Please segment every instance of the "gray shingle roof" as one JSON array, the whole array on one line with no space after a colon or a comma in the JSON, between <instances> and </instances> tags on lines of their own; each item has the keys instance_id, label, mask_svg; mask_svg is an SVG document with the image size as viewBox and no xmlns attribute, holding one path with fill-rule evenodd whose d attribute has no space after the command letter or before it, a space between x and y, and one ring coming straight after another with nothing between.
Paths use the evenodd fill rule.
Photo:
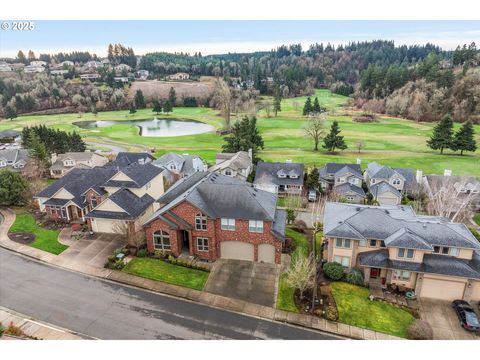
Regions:
<instances>
[{"instance_id":1,"label":"gray shingle roof","mask_svg":"<svg viewBox=\"0 0 480 360\"><path fill-rule=\"evenodd\" d=\"M177 154L172 152L170 153L166 153L156 160L151 163L158 167L166 167L172 161L175 165L177 170L183 174L188 176L198 171L193 167L193 160L197 158L201 159L197 156L185 154Z\"/></svg>"},{"instance_id":2,"label":"gray shingle roof","mask_svg":"<svg viewBox=\"0 0 480 360\"><path fill-rule=\"evenodd\" d=\"M121 187L138 188L142 187L146 184L164 171L164 169L153 165L152 163L141 164L134 162L128 166L119 170L131 179L133 181L126 181L110 180L104 184L106 185L104 186Z\"/></svg>"},{"instance_id":3,"label":"gray shingle roof","mask_svg":"<svg viewBox=\"0 0 480 360\"><path fill-rule=\"evenodd\" d=\"M112 166L116 166L122 168L137 162L137 163L143 160L144 163L150 162L156 159L151 154L147 153L137 152L139 153L131 152L119 152L116 157L115 162L114 160L111 164Z\"/></svg>"},{"instance_id":4,"label":"gray shingle roof","mask_svg":"<svg viewBox=\"0 0 480 360\"><path fill-rule=\"evenodd\" d=\"M110 196L109 199L123 209L125 212L116 212L110 211L94 210L87 214L86 218L98 218L121 219L135 219L145 211L155 200L150 195L146 194L141 197L138 197L128 189L121 189Z\"/></svg>"},{"instance_id":5,"label":"gray shingle roof","mask_svg":"<svg viewBox=\"0 0 480 360\"><path fill-rule=\"evenodd\" d=\"M410 206L372 206L332 203L326 203L324 215L324 235L329 236L334 236L336 229L340 227L341 232L345 227L345 222L367 239L386 240L401 229L409 230L408 236L404 236L399 231L398 236L402 235L404 243L408 241L415 241L418 237L422 239L422 243L419 243L415 246L425 246L424 242L432 246L446 246L473 249L480 249L480 244L464 224L453 223L438 218L417 216ZM396 240L394 236L391 240Z\"/></svg>"},{"instance_id":6,"label":"gray shingle roof","mask_svg":"<svg viewBox=\"0 0 480 360\"><path fill-rule=\"evenodd\" d=\"M258 162L256 170L256 174L254 184L263 183L267 182L272 183L276 185L303 185L304 175L304 164L296 163L282 163ZM289 178L291 177L280 178L277 174L282 171L289 174L293 169L298 176L298 178Z\"/></svg>"},{"instance_id":7,"label":"gray shingle roof","mask_svg":"<svg viewBox=\"0 0 480 360\"><path fill-rule=\"evenodd\" d=\"M11 166L12 165L22 160L25 161L28 159L28 151L24 149L3 149L5 150L0 150L0 159L4 159L8 162L12 162Z\"/></svg>"},{"instance_id":8,"label":"gray shingle roof","mask_svg":"<svg viewBox=\"0 0 480 360\"><path fill-rule=\"evenodd\" d=\"M223 161L212 166L208 171L216 171L227 168L230 168L236 171L243 169L247 169L248 167L252 165L252 160L249 155L247 151L240 151L233 154L230 153L224 154L217 154L216 159ZM226 155L222 157L221 155Z\"/></svg>"},{"instance_id":9,"label":"gray shingle roof","mask_svg":"<svg viewBox=\"0 0 480 360\"><path fill-rule=\"evenodd\" d=\"M187 177L183 178L179 180L164 193L158 200L159 203L165 204L169 203L173 201L194 185L198 183L202 178L206 177L210 173L206 172L197 172Z\"/></svg>"},{"instance_id":10,"label":"gray shingle roof","mask_svg":"<svg viewBox=\"0 0 480 360\"><path fill-rule=\"evenodd\" d=\"M21 132L14 130L2 130L4 131L0 131L0 139L7 139L17 137L21 135Z\"/></svg>"},{"instance_id":11,"label":"gray shingle roof","mask_svg":"<svg viewBox=\"0 0 480 360\"><path fill-rule=\"evenodd\" d=\"M361 168L359 164L353 164L331 163L325 163L327 164L323 167L318 169L319 171L320 176L325 177L327 177L329 173L330 174L338 176L341 176L342 173L350 172L355 175L361 177L362 177L362 175Z\"/></svg>"},{"instance_id":12,"label":"gray shingle roof","mask_svg":"<svg viewBox=\"0 0 480 360\"><path fill-rule=\"evenodd\" d=\"M366 195L363 189L364 188L359 187L348 182L334 187L334 191L338 194L342 195L343 194L353 193L364 198Z\"/></svg>"},{"instance_id":13,"label":"gray shingle roof","mask_svg":"<svg viewBox=\"0 0 480 360\"><path fill-rule=\"evenodd\" d=\"M401 198L401 194L397 189L387 182L383 181L380 182L372 185L371 185L369 189L374 198L377 198L388 192L392 193L398 197L399 198Z\"/></svg>"},{"instance_id":14,"label":"gray shingle roof","mask_svg":"<svg viewBox=\"0 0 480 360\"><path fill-rule=\"evenodd\" d=\"M428 243L422 238L414 233L410 230L406 228L401 228L396 232L391 235L384 240L386 247L398 247L414 249L433 250L433 246Z\"/></svg>"}]
</instances>

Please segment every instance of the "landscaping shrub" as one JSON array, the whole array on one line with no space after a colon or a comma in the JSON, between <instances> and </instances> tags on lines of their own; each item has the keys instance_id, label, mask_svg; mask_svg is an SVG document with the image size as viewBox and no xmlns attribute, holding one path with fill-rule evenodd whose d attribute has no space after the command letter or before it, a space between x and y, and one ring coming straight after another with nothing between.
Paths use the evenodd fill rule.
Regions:
<instances>
[{"instance_id":1,"label":"landscaping shrub","mask_svg":"<svg viewBox=\"0 0 480 360\"><path fill-rule=\"evenodd\" d=\"M344 270L342 265L336 262L329 262L331 263L327 263L323 266L323 270L326 276L332 280L337 281L342 279L344 275Z\"/></svg>"},{"instance_id":2,"label":"landscaping shrub","mask_svg":"<svg viewBox=\"0 0 480 360\"><path fill-rule=\"evenodd\" d=\"M2 336L5 330L5 329L0 321L0 338Z\"/></svg>"},{"instance_id":3,"label":"landscaping shrub","mask_svg":"<svg viewBox=\"0 0 480 360\"><path fill-rule=\"evenodd\" d=\"M356 285L363 286L364 284L364 280L362 272L358 269L357 268L353 268L346 274L345 279L345 280L349 283Z\"/></svg>"},{"instance_id":4,"label":"landscaping shrub","mask_svg":"<svg viewBox=\"0 0 480 360\"><path fill-rule=\"evenodd\" d=\"M302 220L295 220L293 224L293 228L297 231L303 233L305 233L305 231L307 228L307 227L306 223Z\"/></svg>"},{"instance_id":5,"label":"landscaping shrub","mask_svg":"<svg viewBox=\"0 0 480 360\"><path fill-rule=\"evenodd\" d=\"M169 254L167 251L161 250L156 250L152 256L153 258L158 259L166 259Z\"/></svg>"},{"instance_id":6,"label":"landscaping shrub","mask_svg":"<svg viewBox=\"0 0 480 360\"><path fill-rule=\"evenodd\" d=\"M339 317L339 313L335 305L329 305L326 307L325 314L325 318L328 320L333 321L337 321Z\"/></svg>"},{"instance_id":7,"label":"landscaping shrub","mask_svg":"<svg viewBox=\"0 0 480 360\"><path fill-rule=\"evenodd\" d=\"M137 256L138 257L146 257L147 255L147 249L140 249L139 251L138 249Z\"/></svg>"},{"instance_id":8,"label":"landscaping shrub","mask_svg":"<svg viewBox=\"0 0 480 360\"><path fill-rule=\"evenodd\" d=\"M20 337L25 335L25 334L21 329L21 328L17 326L12 322L10 322L10 323L4 332L5 334Z\"/></svg>"},{"instance_id":9,"label":"landscaping shrub","mask_svg":"<svg viewBox=\"0 0 480 360\"><path fill-rule=\"evenodd\" d=\"M427 321L416 319L410 325L407 330L408 338L414 340L432 340L433 338L433 331L430 325Z\"/></svg>"},{"instance_id":10,"label":"landscaping shrub","mask_svg":"<svg viewBox=\"0 0 480 360\"><path fill-rule=\"evenodd\" d=\"M116 270L120 270L124 268L125 266L125 262L124 264L123 260L118 260L113 263L113 268Z\"/></svg>"}]
</instances>

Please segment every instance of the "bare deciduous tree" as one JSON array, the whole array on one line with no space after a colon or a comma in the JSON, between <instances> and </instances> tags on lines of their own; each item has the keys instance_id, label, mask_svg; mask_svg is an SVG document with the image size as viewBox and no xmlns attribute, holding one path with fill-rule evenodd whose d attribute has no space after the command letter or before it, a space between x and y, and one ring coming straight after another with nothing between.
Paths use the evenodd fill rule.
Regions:
<instances>
[{"instance_id":1,"label":"bare deciduous tree","mask_svg":"<svg viewBox=\"0 0 480 360\"><path fill-rule=\"evenodd\" d=\"M113 225L113 229L115 233L122 235L127 242L128 246L134 247L138 249L145 244L145 235L142 230L137 231L137 230L131 228L130 223L125 221L117 222Z\"/></svg>"},{"instance_id":2,"label":"bare deciduous tree","mask_svg":"<svg viewBox=\"0 0 480 360\"><path fill-rule=\"evenodd\" d=\"M318 151L318 145L325 131L324 129L325 125L325 114L318 114L320 115L313 116L309 119L304 129L305 135L310 138L314 140L314 151Z\"/></svg>"},{"instance_id":3,"label":"bare deciduous tree","mask_svg":"<svg viewBox=\"0 0 480 360\"><path fill-rule=\"evenodd\" d=\"M303 299L303 295L306 290L313 288L315 279L316 266L315 261L311 255L307 257L303 254L299 253L292 261L292 265L287 273L287 283L294 288L299 290L300 294L300 298Z\"/></svg>"},{"instance_id":4,"label":"bare deciduous tree","mask_svg":"<svg viewBox=\"0 0 480 360\"><path fill-rule=\"evenodd\" d=\"M355 146L358 151L359 154L363 148L364 149L366 145L366 143L362 140L358 140L355 145Z\"/></svg>"},{"instance_id":5,"label":"bare deciduous tree","mask_svg":"<svg viewBox=\"0 0 480 360\"><path fill-rule=\"evenodd\" d=\"M221 110L223 116L225 121L225 126L228 130L230 127L230 123L232 95L229 87L227 83L222 79L220 78L215 81L215 88L213 96L213 100L215 107Z\"/></svg>"},{"instance_id":6,"label":"bare deciduous tree","mask_svg":"<svg viewBox=\"0 0 480 360\"><path fill-rule=\"evenodd\" d=\"M426 210L429 215L436 216L445 217L458 222L465 221L471 217L471 206L473 202L478 200L478 194L471 192L465 191L468 184L468 180L454 177L447 179L440 177L429 179L428 185L424 184L422 189L426 199Z\"/></svg>"}]
</instances>

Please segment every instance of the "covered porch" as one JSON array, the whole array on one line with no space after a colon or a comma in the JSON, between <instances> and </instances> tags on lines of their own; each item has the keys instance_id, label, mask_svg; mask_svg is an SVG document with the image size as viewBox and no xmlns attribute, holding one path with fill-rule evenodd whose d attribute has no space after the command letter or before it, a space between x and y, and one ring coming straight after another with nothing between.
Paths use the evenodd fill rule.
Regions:
<instances>
[{"instance_id":1,"label":"covered porch","mask_svg":"<svg viewBox=\"0 0 480 360\"><path fill-rule=\"evenodd\" d=\"M68 222L75 221L79 221L84 222L85 220L84 216L88 213L86 208L83 209L68 199L49 199L44 203L45 209L48 215L51 219L56 220L60 219Z\"/></svg>"}]
</instances>

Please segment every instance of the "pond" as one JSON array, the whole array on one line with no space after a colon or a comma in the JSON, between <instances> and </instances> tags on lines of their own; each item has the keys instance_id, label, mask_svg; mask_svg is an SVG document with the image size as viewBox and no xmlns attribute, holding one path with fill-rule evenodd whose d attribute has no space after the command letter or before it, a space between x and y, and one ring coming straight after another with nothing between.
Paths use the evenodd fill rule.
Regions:
<instances>
[{"instance_id":1,"label":"pond","mask_svg":"<svg viewBox=\"0 0 480 360\"><path fill-rule=\"evenodd\" d=\"M137 126L140 130L139 134L142 136L159 137L169 137L191 135L204 133L212 131L216 128L215 127L201 122L188 119L175 119L156 118L149 120L109 120L83 121L75 122L72 124L84 129L92 129L108 127L121 124L128 125Z\"/></svg>"}]
</instances>

